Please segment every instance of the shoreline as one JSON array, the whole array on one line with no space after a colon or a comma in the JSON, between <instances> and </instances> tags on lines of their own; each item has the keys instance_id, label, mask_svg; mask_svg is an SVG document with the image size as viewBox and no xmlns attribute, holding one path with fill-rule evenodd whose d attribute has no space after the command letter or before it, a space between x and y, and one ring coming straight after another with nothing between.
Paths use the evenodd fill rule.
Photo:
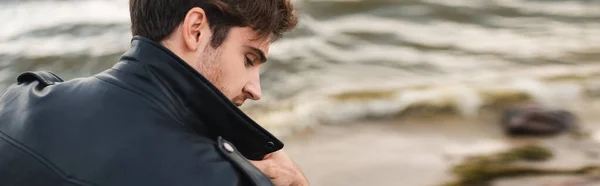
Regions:
<instances>
[{"instance_id":1,"label":"shoreline","mask_svg":"<svg viewBox=\"0 0 600 186\"><path fill-rule=\"evenodd\" d=\"M367 185L390 186L438 186L454 178L448 171L454 165L461 162L465 157L502 151L519 145L535 143L548 145L559 152L558 164L574 164L585 162L581 155L590 144L600 145L600 139L596 139L592 136L587 142L577 141L565 134L553 137L541 138L511 138L504 135L493 114L489 114L475 119L469 119L452 116L395 118L371 120L361 120L342 124L320 125L294 135L281 138L286 145L285 149L301 168L314 186L340 185L351 186ZM583 126L595 135L600 135L600 116L594 113L600 110L600 101L593 101L586 105L573 110L580 118ZM572 160L564 157L579 157Z\"/></svg>"}]
</instances>

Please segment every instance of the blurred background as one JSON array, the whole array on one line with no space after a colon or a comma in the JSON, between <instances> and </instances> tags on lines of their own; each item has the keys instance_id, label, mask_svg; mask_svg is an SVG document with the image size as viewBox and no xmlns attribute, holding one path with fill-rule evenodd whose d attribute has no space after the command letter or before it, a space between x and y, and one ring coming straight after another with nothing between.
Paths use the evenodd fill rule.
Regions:
<instances>
[{"instance_id":1,"label":"blurred background","mask_svg":"<svg viewBox=\"0 0 600 186\"><path fill-rule=\"evenodd\" d=\"M262 76L263 99L242 107L252 118L284 140L288 152L298 163L314 186L342 185L346 186L371 185L394 186L472 185L599 185L600 179L590 171L573 171L581 174L565 174L570 171L543 171L548 170L574 170L600 164L600 98L600 0L296 0L295 4L300 14L299 27L271 46L270 61L264 65ZM51 70L66 79L92 75L112 66L129 46L131 37L127 0L0 0L0 90L16 82L16 75L27 70ZM577 117L582 135L557 135L550 137L515 137L505 134L500 122L505 109L533 102L544 108L567 110ZM473 171L463 174L453 171L455 167L464 164L470 156L503 152L520 146L533 144L549 149L553 154L551 160L527 164L527 168L539 168L534 177L516 172L506 176ZM475 178L480 180L471 183L469 175L484 175Z\"/></svg>"}]
</instances>

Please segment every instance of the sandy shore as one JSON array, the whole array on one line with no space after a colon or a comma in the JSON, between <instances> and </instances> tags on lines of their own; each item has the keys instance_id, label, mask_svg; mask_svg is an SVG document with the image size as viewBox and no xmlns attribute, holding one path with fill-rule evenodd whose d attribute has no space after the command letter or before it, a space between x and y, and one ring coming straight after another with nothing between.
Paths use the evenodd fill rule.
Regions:
<instances>
[{"instance_id":1,"label":"sandy shore","mask_svg":"<svg viewBox=\"0 0 600 186\"><path fill-rule=\"evenodd\" d=\"M552 145L561 152L557 162L561 164L579 164L588 162L586 154L593 153L600 153L600 139L594 141L592 136L589 141L584 144L573 141L563 136L546 139L512 139L503 135L499 127L493 122L494 118L485 118L471 121L450 117L434 117L436 118L406 119L398 119L374 121L361 121L350 124L321 126L303 134L285 138L287 152L291 155L303 170L313 186L363 186L367 185L386 186L431 186L438 185L452 179L447 170L468 155L496 152L518 144L536 142ZM600 121L597 108L585 107L578 111L584 124L595 132L596 137L600 136ZM600 158L592 158L592 161L600 161Z\"/></svg>"},{"instance_id":2,"label":"sandy shore","mask_svg":"<svg viewBox=\"0 0 600 186\"><path fill-rule=\"evenodd\" d=\"M489 137L481 136L475 137L461 134L450 126L440 126L436 129L428 127L408 126L396 125L391 121L381 121L342 126L321 126L314 133L286 140L287 152L294 157L309 178L312 186L330 186L334 185L353 186L375 185L382 186L417 186L434 185L449 178L445 171L455 161L464 154L473 153L489 152L509 146L493 135ZM474 127L470 130L479 130Z\"/></svg>"}]
</instances>

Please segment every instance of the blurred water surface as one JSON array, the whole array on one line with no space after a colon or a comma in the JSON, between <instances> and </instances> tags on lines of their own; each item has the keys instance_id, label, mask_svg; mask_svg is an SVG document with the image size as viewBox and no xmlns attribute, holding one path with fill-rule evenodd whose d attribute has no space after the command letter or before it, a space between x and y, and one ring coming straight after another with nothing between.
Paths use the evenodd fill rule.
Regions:
<instances>
[{"instance_id":1,"label":"blurred water surface","mask_svg":"<svg viewBox=\"0 0 600 186\"><path fill-rule=\"evenodd\" d=\"M599 72L600 42L600 1L584 0L563 1L559 0L404 0L341 0L337 1L319 0L299 0L294 2L300 11L300 25L296 30L272 45L269 62L265 64L261 77L264 97L261 101L248 104L242 108L263 124L277 129L293 126L305 126L317 123L399 113L415 105L453 106L463 114L476 114L482 106L493 104L504 95L524 94L548 105L562 101L579 99L585 92L596 87ZM112 66L129 45L131 39L127 0L79 0L75 1L57 0L2 0L0 4L0 20L3 24L0 30L0 88L4 89L15 80L16 74L28 70L52 70L67 79L94 74ZM577 79L575 83L552 83L557 79ZM282 119L291 117L295 122L282 124Z\"/></svg>"},{"instance_id":2,"label":"blurred water surface","mask_svg":"<svg viewBox=\"0 0 600 186\"><path fill-rule=\"evenodd\" d=\"M458 121L432 118L427 120L398 120L391 123L404 122L403 127L365 127L373 123L355 120L395 115L414 109L452 109L457 116L469 118L480 115L482 108L500 105L511 100L532 100L548 106L584 109L580 105L600 94L600 1L586 0L296 0L295 3L300 13L300 24L297 29L272 45L269 60L265 65L261 76L264 99L241 107L261 124L280 136L287 136L295 131L329 123L350 123L346 128L326 127L316 134L316 139L291 141L290 151L306 169L316 185L418 185L435 183L443 177L448 164L442 157L449 153L489 151L507 146L493 124L494 119L477 120L474 125ZM129 45L131 36L127 0L0 0L0 90L17 81L16 74L29 70L50 70L67 79L94 74L112 66ZM600 118L588 117L587 122L598 123ZM600 139L600 131L592 137ZM586 112L600 111L594 107ZM377 138L376 145L370 142Z\"/></svg>"}]
</instances>

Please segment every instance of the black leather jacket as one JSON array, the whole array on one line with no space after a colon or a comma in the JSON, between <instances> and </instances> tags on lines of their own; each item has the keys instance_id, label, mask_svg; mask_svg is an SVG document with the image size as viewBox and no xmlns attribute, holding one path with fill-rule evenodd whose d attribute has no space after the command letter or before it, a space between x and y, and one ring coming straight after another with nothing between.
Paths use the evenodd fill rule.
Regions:
<instances>
[{"instance_id":1,"label":"black leather jacket","mask_svg":"<svg viewBox=\"0 0 600 186\"><path fill-rule=\"evenodd\" d=\"M240 110L206 79L168 49L148 39L137 36L132 39L132 46L112 68L92 76L65 81L50 72L40 71L22 73L0 98L0 185L7 186L209 186L271 185L269 179L246 160L259 160L265 155L283 148L282 142L258 125Z\"/></svg>"}]
</instances>

